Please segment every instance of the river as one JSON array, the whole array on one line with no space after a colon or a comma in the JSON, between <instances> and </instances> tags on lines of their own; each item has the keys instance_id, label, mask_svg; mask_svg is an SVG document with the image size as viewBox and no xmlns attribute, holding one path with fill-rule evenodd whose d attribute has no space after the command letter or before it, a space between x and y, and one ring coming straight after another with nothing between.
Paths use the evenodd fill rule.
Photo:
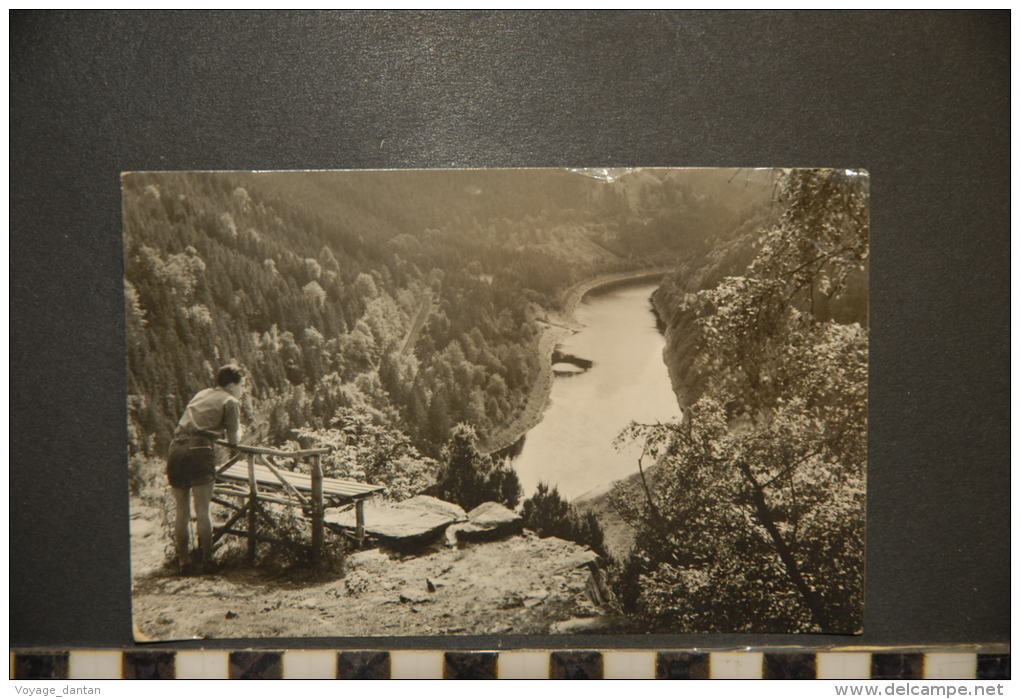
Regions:
<instances>
[{"instance_id":1,"label":"river","mask_svg":"<svg viewBox=\"0 0 1020 699\"><path fill-rule=\"evenodd\" d=\"M528 432L520 453L512 460L526 497L532 495L540 481L555 485L566 499L574 499L636 472L639 447L633 445L621 452L612 445L613 440L630 421L647 422L676 419L680 413L662 357L664 340L657 329L649 298L658 284L646 281L587 294L576 309L575 316L582 329L564 340L560 347L562 352L594 362L593 366L582 374L554 377L547 408L540 423Z\"/></svg>"}]
</instances>

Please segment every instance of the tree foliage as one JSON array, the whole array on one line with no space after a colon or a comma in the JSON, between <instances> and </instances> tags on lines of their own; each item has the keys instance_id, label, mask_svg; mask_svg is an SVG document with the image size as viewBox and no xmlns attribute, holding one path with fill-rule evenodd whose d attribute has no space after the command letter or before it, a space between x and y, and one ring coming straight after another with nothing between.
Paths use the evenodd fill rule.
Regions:
<instances>
[{"instance_id":1,"label":"tree foliage","mask_svg":"<svg viewBox=\"0 0 1020 699\"><path fill-rule=\"evenodd\" d=\"M263 439L280 444L298 427L325 428L339 404L318 394L325 378L335 374L344 384L374 386L377 373L383 384L369 396L370 403L407 431L418 449L436 457L454 423L467 419L484 432L507 422L523 403L540 365L532 350L536 337L520 275L507 270L497 278L492 272L519 256L496 239L464 247L465 235L439 231L435 244L397 253L385 231L401 228L416 241L424 232L391 209L370 217L382 230L359 230L341 219L325 219L326 204L303 208L302 196L281 196L277 189L287 178L250 178L243 173L136 173L124 179L125 293L129 380L131 452L163 451L186 400L212 381L216 365L234 360L253 376L248 418L264 426ZM405 353L397 350L408 336L428 286L438 298ZM541 283L551 289L570 281L570 272L558 267ZM432 422L419 421L412 395L432 409ZM484 281L462 271L465 259L473 259ZM487 385L496 379L503 390L489 400ZM368 205L347 210L367 217Z\"/></svg>"},{"instance_id":2,"label":"tree foliage","mask_svg":"<svg viewBox=\"0 0 1020 699\"><path fill-rule=\"evenodd\" d=\"M744 190L728 183L729 174L700 173L698 189L679 186L675 172L647 172L610 187L566 172L489 171L434 173L132 173L123 179L128 377L133 452L163 451L185 401L210 382L216 364L237 360L254 378L249 418L265 426L264 439L280 444L297 427L325 428L337 406L314 398L321 380L332 373L351 385L362 375L379 373L383 388L373 407L394 416L419 449L435 458L457 422L470 422L483 438L518 414L541 367L534 349L538 335L534 318L559 303L559 292L583 275L653 264L730 224L742 214L711 193ZM415 333L411 328L426 297L432 299ZM752 191L744 196L750 206L762 197ZM414 340L404 354L398 350L406 339Z\"/></svg>"},{"instance_id":3,"label":"tree foliage","mask_svg":"<svg viewBox=\"0 0 1020 699\"><path fill-rule=\"evenodd\" d=\"M700 332L693 368L703 379L702 395L687 408L680 424L632 425L620 439L641 441L648 464L642 498L616 493L615 504L621 515L639 529L636 550L619 577L618 593L625 606L659 624L685 630L825 631L854 632L861 628L863 586L868 337L859 322L839 322L832 311L856 276L864 273L868 252L867 179L852 171L796 170L784 173L778 188L782 214L778 223L758 235L755 256L742 275L723 278L715 286L685 297L680 312L692 315Z\"/></svg>"},{"instance_id":4,"label":"tree foliage","mask_svg":"<svg viewBox=\"0 0 1020 699\"><path fill-rule=\"evenodd\" d=\"M435 460L422 456L411 443L408 436L382 422L379 415L365 409L342 408L337 411L328 427L319 429L303 428L297 430L298 437L320 447L328 447L332 450L322 457L323 472L325 476L360 480L386 486L385 497L397 501L409 498L425 490L434 484L438 465Z\"/></svg>"},{"instance_id":5,"label":"tree foliage","mask_svg":"<svg viewBox=\"0 0 1020 699\"><path fill-rule=\"evenodd\" d=\"M508 465L478 452L476 445L476 433L471 426L461 423L452 429L449 441L443 451L439 474L432 493L441 499L456 503L469 510L486 501L499 502L511 508L517 507L521 494L521 487L515 471Z\"/></svg>"},{"instance_id":6,"label":"tree foliage","mask_svg":"<svg viewBox=\"0 0 1020 699\"><path fill-rule=\"evenodd\" d=\"M180 414L191 395L212 383L219 364L237 361L251 378L243 407L252 440L270 445L285 444L297 434L339 447L331 472L384 482L393 494L408 493L431 482L429 474L458 423L469 423L482 441L521 415L540 370L538 319L557 308L562 290L584 276L655 265L700 245L762 203L762 193L729 182L730 173L700 172L696 187L680 182L686 175L665 171L640 172L611 186L564 171L277 173L129 173L122 180L124 241L129 453L134 457L163 456ZM505 503L517 503L516 482L503 466L481 461L471 467L487 473L479 491ZM371 415L370 430L354 437L344 431L352 413ZM395 472L407 466L406 480Z\"/></svg>"},{"instance_id":7,"label":"tree foliage","mask_svg":"<svg viewBox=\"0 0 1020 699\"><path fill-rule=\"evenodd\" d=\"M604 533L594 513L588 511L582 512L561 497L556 486L550 487L545 483L539 483L534 494L522 503L522 518L525 527L533 530L541 537L553 536L587 546L603 557L607 557L604 541Z\"/></svg>"}]
</instances>

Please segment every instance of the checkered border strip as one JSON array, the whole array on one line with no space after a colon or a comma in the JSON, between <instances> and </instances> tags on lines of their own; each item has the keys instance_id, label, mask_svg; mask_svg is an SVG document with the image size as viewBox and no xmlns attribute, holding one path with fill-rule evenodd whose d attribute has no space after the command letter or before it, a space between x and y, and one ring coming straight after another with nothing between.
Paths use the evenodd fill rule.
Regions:
<instances>
[{"instance_id":1,"label":"checkered border strip","mask_svg":"<svg viewBox=\"0 0 1020 699\"><path fill-rule=\"evenodd\" d=\"M247 650L76 650L72 651L15 651L11 652L11 679L498 679L878 679L899 680L922 679L1001 680L1010 678L1010 654L970 652L760 651L497 651Z\"/></svg>"}]
</instances>

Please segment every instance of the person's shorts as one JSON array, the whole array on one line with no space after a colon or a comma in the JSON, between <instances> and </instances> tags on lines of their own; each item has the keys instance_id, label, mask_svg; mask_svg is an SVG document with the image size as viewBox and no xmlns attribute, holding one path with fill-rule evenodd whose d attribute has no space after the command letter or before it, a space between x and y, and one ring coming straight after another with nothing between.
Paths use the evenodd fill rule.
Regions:
<instances>
[{"instance_id":1,"label":"person's shorts","mask_svg":"<svg viewBox=\"0 0 1020 699\"><path fill-rule=\"evenodd\" d=\"M215 479L215 459L214 448L210 440L200 437L177 437L171 443L167 466L167 474L170 485L176 488L189 488L213 483Z\"/></svg>"}]
</instances>

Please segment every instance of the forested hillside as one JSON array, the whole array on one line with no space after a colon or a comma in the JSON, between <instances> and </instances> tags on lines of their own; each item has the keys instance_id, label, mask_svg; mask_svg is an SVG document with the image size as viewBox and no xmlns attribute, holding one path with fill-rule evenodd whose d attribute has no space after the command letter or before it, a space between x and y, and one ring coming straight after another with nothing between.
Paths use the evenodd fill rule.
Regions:
<instances>
[{"instance_id":1,"label":"forested hillside","mask_svg":"<svg viewBox=\"0 0 1020 699\"><path fill-rule=\"evenodd\" d=\"M618 515L635 530L635 546L618 571L616 591L625 611L645 619L650 627L675 631L860 632L863 616L868 373L867 264L869 253L868 182L866 174L843 170L791 170L778 177L774 210L761 221L751 221L701 259L690 259L659 290L654 301L666 326L666 356L685 415L680 423L632 425L620 439L640 442L648 472L616 489L612 497Z\"/></svg>"},{"instance_id":2,"label":"forested hillside","mask_svg":"<svg viewBox=\"0 0 1020 699\"><path fill-rule=\"evenodd\" d=\"M237 173L130 173L123 177L123 200L130 446L132 454L161 455L185 403L197 390L210 384L217 365L236 360L252 377L243 410L255 441L276 445L295 438L297 428L328 428L339 411L352 412L404 434L425 455L436 456L457 422L472 424L480 437L512 419L541 367L535 352L537 315L555 306L560 289L592 274L678 262L735 227L763 204L771 181L761 174L732 171L639 171L610 184L567 171L509 171Z\"/></svg>"},{"instance_id":3,"label":"forested hillside","mask_svg":"<svg viewBox=\"0 0 1020 699\"><path fill-rule=\"evenodd\" d=\"M693 301L698 292L711 288L726 278L742 275L759 251L761 232L778 225L784 208L777 200L772 206L758 210L756 214L727 234L722 234L704 254L685 257L673 274L667 276L653 297L654 305L663 325L667 344L665 355L673 386L681 406L693 402L704 392L706 376L695 360L703 344L702 329ZM805 298L805 307L817 320L868 325L868 259L864 258L859 268L851 268L836 284L825 274L799 294ZM813 242L806 237L804 245L813 246Z\"/></svg>"}]
</instances>

